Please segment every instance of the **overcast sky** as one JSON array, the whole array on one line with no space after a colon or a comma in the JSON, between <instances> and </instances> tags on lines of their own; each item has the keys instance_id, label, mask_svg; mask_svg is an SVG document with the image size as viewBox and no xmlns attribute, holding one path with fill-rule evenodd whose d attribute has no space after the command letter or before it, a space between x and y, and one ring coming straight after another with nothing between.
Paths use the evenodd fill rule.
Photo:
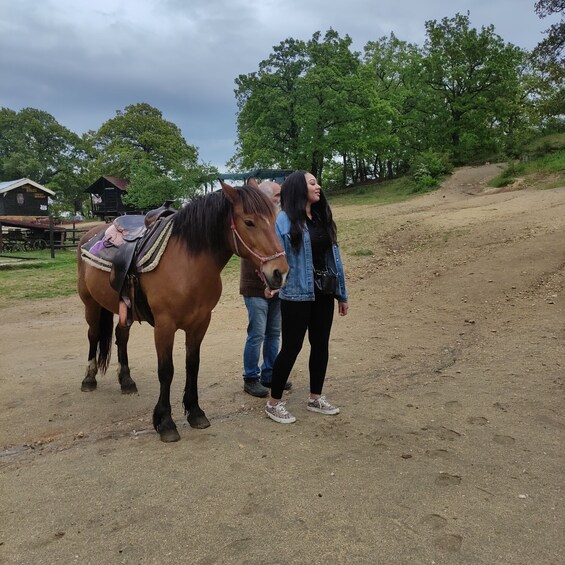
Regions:
<instances>
[{"instance_id":1,"label":"overcast sky","mask_svg":"<svg viewBox=\"0 0 565 565\"><path fill-rule=\"evenodd\" d=\"M534 0L307 0L0 0L0 106L18 110L30 106L51 113L58 122L78 134L96 129L129 104L147 102L162 111L164 118L175 123L181 130L187 142L198 147L200 159L224 170L226 161L233 156L236 128L235 77L258 70L258 63L271 55L272 48L287 38L307 40L317 31L325 32L331 27L343 37L347 34L352 38L354 50L362 51L366 43L394 32L398 38L422 45L425 38L425 21L468 13L474 28L493 24L497 33L506 41L530 50L543 38L542 33L556 18L539 19L534 10Z\"/></svg>"}]
</instances>

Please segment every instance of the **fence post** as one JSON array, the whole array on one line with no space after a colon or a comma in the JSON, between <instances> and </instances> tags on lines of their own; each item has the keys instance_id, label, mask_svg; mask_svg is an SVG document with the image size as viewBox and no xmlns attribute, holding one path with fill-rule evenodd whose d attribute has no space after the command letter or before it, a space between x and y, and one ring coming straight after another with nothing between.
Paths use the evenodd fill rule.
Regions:
<instances>
[{"instance_id":1,"label":"fence post","mask_svg":"<svg viewBox=\"0 0 565 565\"><path fill-rule=\"evenodd\" d=\"M51 258L55 258L54 236L54 224L52 215L49 215L49 226L50 240Z\"/></svg>"}]
</instances>

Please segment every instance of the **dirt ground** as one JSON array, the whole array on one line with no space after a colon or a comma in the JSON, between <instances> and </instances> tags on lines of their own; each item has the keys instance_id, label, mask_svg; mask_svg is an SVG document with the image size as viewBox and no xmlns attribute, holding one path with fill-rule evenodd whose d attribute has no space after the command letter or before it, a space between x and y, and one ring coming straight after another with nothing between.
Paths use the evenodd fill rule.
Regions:
<instances>
[{"instance_id":1,"label":"dirt ground","mask_svg":"<svg viewBox=\"0 0 565 565\"><path fill-rule=\"evenodd\" d=\"M86 329L78 297L0 309L0 490L0 562L12 564L163 564L269 563L488 564L558 564L563 560L563 383L565 375L565 188L537 191L523 184L500 191L486 189L485 180L498 174L496 165L458 170L439 191L395 205L334 207L338 226L355 225L357 235L340 240L350 289L350 315L334 320L326 395L343 409L339 416L327 417L307 412L307 356L300 354L287 404L298 420L283 427L265 418L262 401L244 394L240 375L246 316L235 279L228 280L201 350L200 401L213 426L195 431L184 422L181 401L184 378L183 336L176 337L173 408L182 441L164 445L150 426L158 391L151 327L136 325L131 334L130 360L139 395L122 396L115 375L116 357L94 393L80 392L87 354Z\"/></svg>"}]
</instances>

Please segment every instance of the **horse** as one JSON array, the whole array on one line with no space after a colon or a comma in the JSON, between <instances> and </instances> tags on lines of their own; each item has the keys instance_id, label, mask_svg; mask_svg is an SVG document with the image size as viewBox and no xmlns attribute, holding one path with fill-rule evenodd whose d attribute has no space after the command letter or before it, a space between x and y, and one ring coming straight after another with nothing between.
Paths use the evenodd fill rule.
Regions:
<instances>
[{"instance_id":1,"label":"horse","mask_svg":"<svg viewBox=\"0 0 565 565\"><path fill-rule=\"evenodd\" d=\"M140 286L150 310L150 317L135 311L133 321L153 323L160 394L153 412L153 425L163 442L179 441L180 437L172 417L170 398L170 389L173 378L173 344L177 330L183 330L185 334L186 382L183 398L185 417L192 428L203 429L211 425L198 401L198 379L201 343L209 326L212 311L220 298L222 290L221 272L233 254L252 261L270 289L279 289L285 284L288 268L284 252L275 232L275 211L272 204L252 180L237 189L221 181L221 189L195 198L174 214L171 234L156 269L138 274ZM78 293L83 303L88 330L89 349L86 373L80 388L87 393L97 388L96 374L105 373L111 357L114 314L119 314L120 295L110 284L110 273L87 263L81 256L81 246L108 226L93 228L81 238L78 247ZM127 347L130 327L119 323L115 327L118 362L118 378L122 393L137 393L137 386L130 374Z\"/></svg>"}]
</instances>

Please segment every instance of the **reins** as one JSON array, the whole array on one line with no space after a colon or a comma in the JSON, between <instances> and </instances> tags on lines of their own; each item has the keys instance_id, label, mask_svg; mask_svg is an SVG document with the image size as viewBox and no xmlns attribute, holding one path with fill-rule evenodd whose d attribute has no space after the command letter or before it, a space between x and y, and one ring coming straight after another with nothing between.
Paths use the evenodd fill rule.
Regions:
<instances>
[{"instance_id":1,"label":"reins","mask_svg":"<svg viewBox=\"0 0 565 565\"><path fill-rule=\"evenodd\" d=\"M262 265L281 256L285 256L286 254L284 250L272 255L267 257L259 255L250 248L245 242L238 232L234 222L233 215L230 219L230 227L232 231L233 238L235 250L235 254L240 257L241 257L239 250L237 241L238 239L245 248L255 257L260 260Z\"/></svg>"}]
</instances>

